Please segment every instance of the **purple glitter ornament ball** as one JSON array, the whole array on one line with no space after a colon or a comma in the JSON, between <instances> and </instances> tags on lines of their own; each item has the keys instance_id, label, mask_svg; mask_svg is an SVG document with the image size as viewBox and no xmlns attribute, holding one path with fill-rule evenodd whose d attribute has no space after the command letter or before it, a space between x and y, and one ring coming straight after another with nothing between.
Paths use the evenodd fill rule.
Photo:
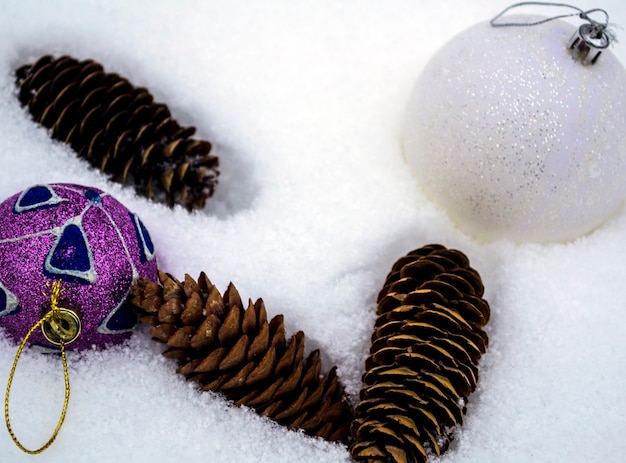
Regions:
<instances>
[{"instance_id":1,"label":"purple glitter ornament ball","mask_svg":"<svg viewBox=\"0 0 626 463\"><path fill-rule=\"evenodd\" d=\"M74 350L105 347L126 340L136 324L136 318L126 299L132 284L141 276L157 281L157 264L152 241L140 218L111 196L96 188L67 184L34 185L0 203L0 326L9 337L20 343L27 333L51 308L51 283L60 282L59 306L75 312L83 326L80 335L66 348ZM41 330L35 330L28 343L59 348L44 337Z\"/></svg>"}]
</instances>

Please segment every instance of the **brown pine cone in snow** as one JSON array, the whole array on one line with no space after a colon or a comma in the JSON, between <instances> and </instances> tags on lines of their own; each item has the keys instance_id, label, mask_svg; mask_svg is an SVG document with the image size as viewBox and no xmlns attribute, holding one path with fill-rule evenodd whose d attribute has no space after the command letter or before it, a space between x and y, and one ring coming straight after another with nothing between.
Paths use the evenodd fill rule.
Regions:
<instances>
[{"instance_id":1,"label":"brown pine cone in snow","mask_svg":"<svg viewBox=\"0 0 626 463\"><path fill-rule=\"evenodd\" d=\"M203 272L196 282L188 274L181 283L171 275L160 272L160 285L145 279L140 280L132 289L128 300L137 308L141 322L150 325L153 338L169 346L163 355L178 360L180 366L177 371L188 379L198 382L203 390L219 391L237 405L245 405L291 429L302 429L309 435L322 437L328 440L347 442L352 412L345 398L334 366L326 375L321 375L321 355L317 349L304 358L304 335L301 331L286 339L282 315L278 315L268 321L264 303L260 298L254 303L250 300L245 308L235 286L230 284L223 297Z\"/></svg>"},{"instance_id":2,"label":"brown pine cone in snow","mask_svg":"<svg viewBox=\"0 0 626 463\"><path fill-rule=\"evenodd\" d=\"M374 463L412 463L427 462L429 455L439 455L446 450L456 426L462 424L468 398L476 387L478 376L478 363L487 346L487 336L483 329L490 317L490 307L482 297L484 290L480 276L469 264L467 257L459 251L447 249L440 245L428 245L412 252L400 259L394 264L378 297L377 317L359 401L351 428L352 437L351 454L356 461Z\"/></svg>"},{"instance_id":3,"label":"brown pine cone in snow","mask_svg":"<svg viewBox=\"0 0 626 463\"><path fill-rule=\"evenodd\" d=\"M180 204L189 210L203 208L216 187L218 158L210 154L211 144L207 141L189 138L195 133L195 127L182 127L173 119L167 106L153 101L153 97L147 89L134 87L128 80L116 74L105 73L101 65L91 60L79 61L68 56L56 58L46 55L31 65L25 65L16 70L16 82L20 102L28 108L34 120L51 130L52 137L71 145L78 155L119 183L131 182L138 193L169 205Z\"/></svg>"}]
</instances>

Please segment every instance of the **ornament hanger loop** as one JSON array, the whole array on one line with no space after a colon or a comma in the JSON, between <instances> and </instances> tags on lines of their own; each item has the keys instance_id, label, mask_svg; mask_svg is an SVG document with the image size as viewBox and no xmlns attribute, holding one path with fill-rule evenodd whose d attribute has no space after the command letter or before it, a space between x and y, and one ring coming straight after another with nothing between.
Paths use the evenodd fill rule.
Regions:
<instances>
[{"instance_id":1,"label":"ornament hanger loop","mask_svg":"<svg viewBox=\"0 0 626 463\"><path fill-rule=\"evenodd\" d=\"M70 389L69 376L65 346L67 338L72 338L70 342L76 339L80 333L80 320L73 311L58 306L58 298L61 291L60 282L56 281L52 284L51 293L51 308L28 332L20 344L11 369L6 389L4 405L5 423L10 436L18 448L24 452L31 455L39 454L46 450L55 440L65 419L70 395ZM61 415L52 435L44 445L35 450L28 449L19 441L12 428L9 415L9 401L12 384L20 356L30 336L40 327L48 339L45 329L48 325L49 336L56 337L57 342L51 341L60 346L64 378L65 395ZM78 321L78 328L75 332L71 321L72 317L68 318L67 311L77 317Z\"/></svg>"},{"instance_id":2,"label":"ornament hanger loop","mask_svg":"<svg viewBox=\"0 0 626 463\"><path fill-rule=\"evenodd\" d=\"M609 15L604 9L598 8L590 9L586 11L572 5L561 3L539 2L520 2L509 6L493 18L491 19L490 24L494 27L522 27L539 25L557 19L577 16L588 22L581 25L568 42L568 49L571 50L573 58L581 60L583 64L595 64L603 50L607 48L612 42L616 42L616 36L609 28ZM531 22L499 22L498 20L509 11L520 6L539 6L562 7L576 10L576 13L563 14L550 17ZM594 13L602 13L605 21L601 22L594 20L589 16Z\"/></svg>"},{"instance_id":3,"label":"ornament hanger loop","mask_svg":"<svg viewBox=\"0 0 626 463\"><path fill-rule=\"evenodd\" d=\"M539 2L520 2L509 6L493 18L491 19L490 24L494 27L503 27L530 26L539 25L556 19L560 19L569 17L578 16L582 19L589 21L591 25L604 31L608 26L608 22L609 18L608 14L605 10L598 8L592 9L585 11L575 6L563 3ZM496 22L510 10L523 6L538 6L561 7L568 8L576 10L576 13L563 14L546 18L532 22ZM590 18L589 15L596 12L604 13L605 19L604 23L601 23Z\"/></svg>"}]
</instances>

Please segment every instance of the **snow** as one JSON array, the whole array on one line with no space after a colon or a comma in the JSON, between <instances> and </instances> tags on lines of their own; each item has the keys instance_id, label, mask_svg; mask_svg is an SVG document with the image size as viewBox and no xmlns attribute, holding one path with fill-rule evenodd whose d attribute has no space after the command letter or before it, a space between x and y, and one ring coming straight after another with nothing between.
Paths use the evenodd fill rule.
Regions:
<instances>
[{"instance_id":1,"label":"snow","mask_svg":"<svg viewBox=\"0 0 626 463\"><path fill-rule=\"evenodd\" d=\"M0 199L36 183L73 182L105 189L141 216L155 242L161 268L180 277L205 271L222 292L232 280L244 299L263 297L270 315L284 313L287 331L304 330L308 349L322 348L326 369L335 363L350 396L357 397L375 311L375 297L392 263L407 252L434 241L464 251L483 278L492 312L489 349L482 362L478 391L470 397L467 419L442 462L619 462L626 453L626 353L624 349L626 285L626 214L623 209L596 231L571 243L543 245L480 241L461 233L443 211L425 199L403 161L399 133L412 85L429 58L458 32L494 16L512 1L363 1L311 0L132 2L4 0L0 17ZM347 448L285 430L248 410L231 406L217 394L201 393L174 373L175 365L160 356L160 349L142 329L126 345L69 359L72 393L66 421L55 443L40 457L40 461L237 463L254 462L350 462ZM193 214L152 204L87 167L66 145L52 141L46 131L32 122L15 97L12 70L48 53L94 59L154 93L156 100L167 104L180 124L197 126L199 136L213 142L221 165L220 186L205 210ZM60 362L27 349L21 357L11 395L11 420L17 435L27 447L42 445L55 427L64 397ZM7 432L0 430L0 460L7 463L33 461L13 444ZM626 6L619 0L576 3L581 8L603 7L617 24L626 24ZM17 346L0 335L0 379L7 379ZM613 52L626 64L626 47L618 43Z\"/></svg>"}]
</instances>

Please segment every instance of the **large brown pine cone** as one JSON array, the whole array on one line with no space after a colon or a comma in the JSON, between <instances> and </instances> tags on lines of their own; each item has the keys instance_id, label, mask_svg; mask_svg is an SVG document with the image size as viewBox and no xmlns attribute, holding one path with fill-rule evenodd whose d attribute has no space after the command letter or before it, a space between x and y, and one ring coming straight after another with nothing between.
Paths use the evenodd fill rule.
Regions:
<instances>
[{"instance_id":1,"label":"large brown pine cone","mask_svg":"<svg viewBox=\"0 0 626 463\"><path fill-rule=\"evenodd\" d=\"M459 251L447 249L440 245L429 245L409 253L394 264L378 297L378 313L360 396L351 430L353 441L350 451L354 459L359 462L402 463L426 462L429 455L437 455L446 450L456 426L462 424L468 397L475 389L478 377L478 363L487 346L487 334L482 330L491 315L489 305L482 297L484 289L479 274L470 267L467 257Z\"/></svg>"},{"instance_id":2,"label":"large brown pine cone","mask_svg":"<svg viewBox=\"0 0 626 463\"><path fill-rule=\"evenodd\" d=\"M304 359L304 333L298 332L287 342L282 315L278 315L268 322L263 300L250 301L245 309L236 288L230 284L223 297L203 272L197 281L187 275L182 283L170 275L160 272L160 285L145 279L140 280L132 289L129 301L136 307L142 322L152 327L151 334L155 340L166 343L168 348L162 355L179 360L180 365L177 372L200 384L203 390L220 391L237 405L245 405L291 429L302 429L309 435L322 437L328 440L347 442L352 412L346 400L334 366L326 375L321 376L321 356L319 350L313 351Z\"/></svg>"},{"instance_id":3,"label":"large brown pine cone","mask_svg":"<svg viewBox=\"0 0 626 463\"><path fill-rule=\"evenodd\" d=\"M20 67L16 72L19 101L28 108L35 121L52 130L52 137L70 144L79 157L86 159L93 166L110 175L113 180L125 184L130 180L138 193L169 205L180 204L190 210L204 207L207 198L213 194L217 181L218 158L210 154L211 144L207 141L189 138L195 133L195 127L182 127L173 119L167 106L153 101L153 97L147 89L134 87L128 80L116 74L105 73L101 65L91 60L79 61L68 56L56 58L46 55L33 64Z\"/></svg>"}]
</instances>

